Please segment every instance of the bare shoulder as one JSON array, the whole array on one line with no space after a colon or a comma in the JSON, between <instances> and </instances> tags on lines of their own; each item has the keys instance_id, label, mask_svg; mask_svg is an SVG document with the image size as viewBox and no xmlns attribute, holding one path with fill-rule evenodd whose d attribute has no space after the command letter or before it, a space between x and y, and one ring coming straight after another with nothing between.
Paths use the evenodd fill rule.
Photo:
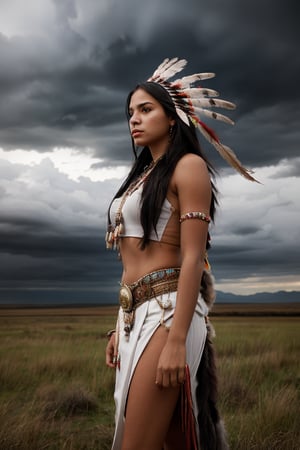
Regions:
<instances>
[{"instance_id":1,"label":"bare shoulder","mask_svg":"<svg viewBox=\"0 0 300 450\"><path fill-rule=\"evenodd\" d=\"M175 183L180 181L183 177L185 180L187 176L191 181L194 177L198 180L200 178L209 182L210 178L206 162L199 155L188 153L181 158L178 162L175 169L174 174L174 179Z\"/></svg>"},{"instance_id":2,"label":"bare shoulder","mask_svg":"<svg viewBox=\"0 0 300 450\"><path fill-rule=\"evenodd\" d=\"M194 154L185 154L179 161L176 166L170 185L171 191L176 196L178 203L178 208L181 213L185 213L189 211L201 211L209 215L212 188L210 174L205 160L199 156Z\"/></svg>"}]
</instances>

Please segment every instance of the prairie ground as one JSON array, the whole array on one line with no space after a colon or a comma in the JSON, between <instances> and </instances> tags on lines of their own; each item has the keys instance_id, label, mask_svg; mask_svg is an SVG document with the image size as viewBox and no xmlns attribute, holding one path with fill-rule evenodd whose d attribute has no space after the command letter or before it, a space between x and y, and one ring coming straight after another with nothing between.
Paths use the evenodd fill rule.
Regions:
<instances>
[{"instance_id":1,"label":"prairie ground","mask_svg":"<svg viewBox=\"0 0 300 450\"><path fill-rule=\"evenodd\" d=\"M114 372L106 368L104 361L105 335L107 330L113 327L116 314L116 307L92 307L88 308L24 309L0 309L0 448L4 450L84 450L103 450L110 449L113 427L114 406L113 399ZM299 381L300 319L292 308L289 313L277 311L274 315L265 307L263 316L259 316L260 306L245 308L237 315L238 305L220 308L211 320L216 330L215 346L217 353L220 384L219 404L228 432L231 450L298 450L300 446L299 407Z\"/></svg>"}]
</instances>

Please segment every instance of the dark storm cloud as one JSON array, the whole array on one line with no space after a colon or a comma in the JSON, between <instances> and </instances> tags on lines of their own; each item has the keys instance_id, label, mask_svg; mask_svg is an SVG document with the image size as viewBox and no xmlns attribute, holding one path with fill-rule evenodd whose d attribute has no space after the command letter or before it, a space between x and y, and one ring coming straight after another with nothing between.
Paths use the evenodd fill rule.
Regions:
<instances>
[{"instance_id":1,"label":"dark storm cloud","mask_svg":"<svg viewBox=\"0 0 300 450\"><path fill-rule=\"evenodd\" d=\"M0 254L1 267L0 290L0 304L10 304L16 302L22 304L35 304L42 305L46 303L52 304L73 303L80 302L84 304L90 303L117 303L118 281L121 275L121 266L117 263L115 254L102 250L96 255L79 254L75 255L57 255L52 259L46 256L42 257L35 257L24 255Z\"/></svg>"},{"instance_id":2,"label":"dark storm cloud","mask_svg":"<svg viewBox=\"0 0 300 450\"><path fill-rule=\"evenodd\" d=\"M104 243L104 229L106 218L107 200L101 196L104 183L82 178L77 182L73 181L56 169L50 161L44 160L37 166L29 167L22 164L16 165L0 160L0 170L2 193L0 224L0 303L29 298L35 292L39 293L40 301L48 300L51 292L54 301L56 292L60 292L58 301L77 299L80 290L82 301L96 301L100 302L113 301L113 294L108 294L109 286L113 287L120 276L120 267L117 263L116 254L107 252ZM104 188L112 194L116 187L107 182ZM31 181L27 184L23 183L26 179Z\"/></svg>"},{"instance_id":3,"label":"dark storm cloud","mask_svg":"<svg viewBox=\"0 0 300 450\"><path fill-rule=\"evenodd\" d=\"M279 254L282 253L282 242L278 243L273 243L271 246L271 241L268 241L268 245L262 242L248 246L246 244L235 249L231 245L217 246L211 250L210 261L213 267L214 274L219 283L227 278L237 280L242 278L246 278L250 276L269 276L276 280L276 277L287 276L289 272L281 265L286 263L284 258L281 260L282 264L275 264ZM293 267L293 273L299 273L300 269L299 256L299 251L294 245L288 245L287 250L289 257L288 266ZM289 289L288 284L285 289Z\"/></svg>"},{"instance_id":4,"label":"dark storm cloud","mask_svg":"<svg viewBox=\"0 0 300 450\"><path fill-rule=\"evenodd\" d=\"M245 2L238 0L221 0L153 1L44 0L44 11L34 23L36 11L34 2L26 2L26 20L22 25L13 23L24 3L11 0L11 33L5 32L4 6L0 5L0 146L5 150L34 149L40 153L66 147L85 153L91 152L101 160L90 164L95 173L105 168L129 164L132 158L131 145L124 110L127 94L137 83L145 80L165 57L180 56L190 61L184 74L202 71L216 71L217 77L206 82L205 86L218 90L223 98L236 102L238 108L229 115L237 122L234 128L210 122L225 143L232 147L246 166L263 168L261 174L269 182L259 187L246 187L232 172L205 142L201 141L210 159L226 175L224 191L228 198L221 201L225 213L217 222L213 235L211 258L216 278L237 280L241 277L261 275L299 274L299 251L296 246L298 189L294 180L299 174L299 91L300 61L298 57L299 29L298 21L299 5L297 1L275 2L270 0ZM120 266L116 262L116 255L105 251L103 241L107 206L120 181L93 182L85 177L74 182L47 160L32 167L0 160L0 298L20 298L18 292L29 291L28 298L54 290L61 299L85 295L91 299L112 297L109 292L120 276ZM277 255L289 254L288 260L283 263ZM285 219L278 215L278 210L286 212Z\"/></svg>"},{"instance_id":5,"label":"dark storm cloud","mask_svg":"<svg viewBox=\"0 0 300 450\"><path fill-rule=\"evenodd\" d=\"M72 1L54 2L56 14L50 35L35 36L34 31L26 36L0 37L0 85L2 101L0 107L0 143L5 149L20 146L41 151L57 146L83 147L82 137L99 154L99 135L105 138L107 125L124 124L124 105L127 92L139 81L143 81L164 57L177 54L190 60L188 71L211 70L217 72L217 79L209 82L210 87L217 87L225 97L237 102L239 108L232 116L238 120L234 133L221 129L220 134L230 137L230 144L239 151L247 164L279 161L282 149L278 142L278 127L288 136L300 120L295 106L299 96L297 81L300 72L297 45L300 30L294 16L299 4L291 1L280 4L269 1L240 3L236 0L225 2L174 1L144 3L131 0L127 2L108 2L101 8L97 1L85 3ZM114 153L119 144L117 132L100 151L109 152L112 159L120 157ZM252 151L252 146L266 147L264 152ZM295 156L296 148L292 146L285 150ZM250 149L241 140L253 142Z\"/></svg>"}]
</instances>

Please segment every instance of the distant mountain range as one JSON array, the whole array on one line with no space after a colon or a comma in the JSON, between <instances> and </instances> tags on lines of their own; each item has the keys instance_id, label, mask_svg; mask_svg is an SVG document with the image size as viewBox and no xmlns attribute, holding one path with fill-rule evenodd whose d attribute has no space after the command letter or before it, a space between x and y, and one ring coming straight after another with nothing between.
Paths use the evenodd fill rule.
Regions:
<instances>
[{"instance_id":1,"label":"distant mountain range","mask_svg":"<svg viewBox=\"0 0 300 450\"><path fill-rule=\"evenodd\" d=\"M216 303L277 303L294 303L300 301L300 291L279 291L274 293L264 292L254 294L246 295L238 295L230 293L226 293L221 291L217 291Z\"/></svg>"},{"instance_id":2,"label":"distant mountain range","mask_svg":"<svg viewBox=\"0 0 300 450\"><path fill-rule=\"evenodd\" d=\"M0 307L26 307L31 306L35 307L56 306L86 306L90 305L99 306L107 304L112 305L118 303L118 294L117 290L108 293L104 296L98 291L91 290L86 292L73 290L67 291L45 291L41 290L29 291L16 291L12 297L12 291L6 291L0 290ZM296 303L300 302L300 291L280 291L273 293L264 292L248 295L239 295L217 291L216 304L220 304L257 303L279 304Z\"/></svg>"}]
</instances>

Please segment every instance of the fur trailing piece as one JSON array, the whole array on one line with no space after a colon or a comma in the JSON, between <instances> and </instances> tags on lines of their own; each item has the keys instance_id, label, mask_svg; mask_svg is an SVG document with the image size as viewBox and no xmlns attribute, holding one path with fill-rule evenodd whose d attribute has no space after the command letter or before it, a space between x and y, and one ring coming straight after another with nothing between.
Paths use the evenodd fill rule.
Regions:
<instances>
[{"instance_id":1,"label":"fur trailing piece","mask_svg":"<svg viewBox=\"0 0 300 450\"><path fill-rule=\"evenodd\" d=\"M211 339L208 334L207 336L202 356L197 372L197 384L196 395L198 407L198 418L200 442L200 450L229 450L225 429L223 422L221 419L217 406L217 397L218 393L217 384L217 379L215 359L215 355Z\"/></svg>"},{"instance_id":2,"label":"fur trailing piece","mask_svg":"<svg viewBox=\"0 0 300 450\"><path fill-rule=\"evenodd\" d=\"M215 148L223 159L244 177L251 181L258 182L251 174L250 170L245 168L234 153L232 149L222 144L213 130L204 123L201 117L207 117L233 125L233 121L225 115L212 111L207 108L222 108L231 110L235 108L235 104L228 101L216 98L219 96L218 92L210 89L205 89L194 85L200 81L212 78L216 75L210 72L206 73L198 73L178 79L172 82L168 81L172 77L183 70L187 63L186 59L180 59L176 57L171 59L166 58L158 67L147 81L158 83L167 90L174 103L176 111L181 120L187 125L197 127L202 134Z\"/></svg>"},{"instance_id":3,"label":"fur trailing piece","mask_svg":"<svg viewBox=\"0 0 300 450\"><path fill-rule=\"evenodd\" d=\"M210 322L207 320L207 335L201 360L197 372L197 385L196 394L198 409L198 415L197 419L199 427L200 445L200 450L229 450L225 428L220 416L217 405L218 389L218 383L215 356L212 340L214 336L214 330ZM214 278L210 272L204 270L201 282L201 294L210 311L214 303L216 296L214 286Z\"/></svg>"},{"instance_id":4,"label":"fur trailing piece","mask_svg":"<svg viewBox=\"0 0 300 450\"><path fill-rule=\"evenodd\" d=\"M212 308L216 298L216 294L214 286L214 278L210 271L204 270L203 272L200 291L202 296L209 310Z\"/></svg>"}]
</instances>

